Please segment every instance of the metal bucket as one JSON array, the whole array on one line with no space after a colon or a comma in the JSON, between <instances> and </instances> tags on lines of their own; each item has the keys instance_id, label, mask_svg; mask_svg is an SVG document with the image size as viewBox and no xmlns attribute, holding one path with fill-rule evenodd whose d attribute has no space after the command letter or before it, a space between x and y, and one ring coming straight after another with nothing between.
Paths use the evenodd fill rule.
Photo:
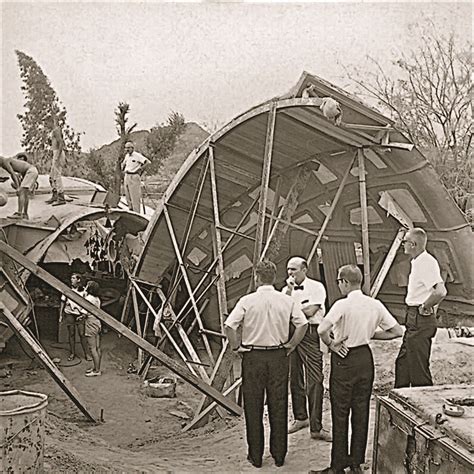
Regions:
<instances>
[{"instance_id":1,"label":"metal bucket","mask_svg":"<svg viewBox=\"0 0 474 474\"><path fill-rule=\"evenodd\" d=\"M0 392L0 472L5 473L28 472L43 472L43 463L45 428L45 420L48 398L45 394L16 390Z\"/></svg>"}]
</instances>

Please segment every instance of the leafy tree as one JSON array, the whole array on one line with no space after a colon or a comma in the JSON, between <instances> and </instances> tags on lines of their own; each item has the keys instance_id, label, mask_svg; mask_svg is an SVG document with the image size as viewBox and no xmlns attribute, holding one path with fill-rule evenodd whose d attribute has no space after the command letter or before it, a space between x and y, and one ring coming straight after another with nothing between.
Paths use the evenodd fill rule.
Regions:
<instances>
[{"instance_id":1,"label":"leafy tree","mask_svg":"<svg viewBox=\"0 0 474 474\"><path fill-rule=\"evenodd\" d=\"M137 125L137 122L131 126L127 126L128 119L127 115L130 110L130 105L125 102L120 102L115 113L116 118L115 119L117 132L120 138L120 149L115 164L114 173L114 177L111 188L113 192L120 194L121 183L122 177L121 164L125 156L125 143L130 140L130 135Z\"/></svg>"},{"instance_id":2,"label":"leafy tree","mask_svg":"<svg viewBox=\"0 0 474 474\"><path fill-rule=\"evenodd\" d=\"M148 157L151 161L151 163L147 169L147 174L156 174L161 167L164 161L170 156L174 149L179 136L183 133L186 127L184 116L182 114L175 112L171 112L166 123L154 126L151 130L147 138L147 145Z\"/></svg>"},{"instance_id":3,"label":"leafy tree","mask_svg":"<svg viewBox=\"0 0 474 474\"><path fill-rule=\"evenodd\" d=\"M76 133L67 123L67 113L65 107L61 105L57 96L48 78L33 58L20 51L16 50L20 72L20 76L23 82L22 89L26 100L24 106L26 110L23 114L17 114L23 129L21 144L25 150L32 154L34 163L38 167L40 172L48 172L52 156L51 143L51 129L46 118L53 112L58 115L58 121L63 133L67 153L72 154L80 152L80 133Z\"/></svg>"},{"instance_id":4,"label":"leafy tree","mask_svg":"<svg viewBox=\"0 0 474 474\"><path fill-rule=\"evenodd\" d=\"M420 147L437 171L442 181L463 211L467 211L472 173L472 119L471 96L472 91L471 78L471 45L459 46L453 34L447 37L440 34L431 22L426 29L414 26L411 33L421 39L421 46L392 61L395 71L389 75L376 60L369 58L375 70L368 75L367 71L356 70L350 77L365 94L376 101L379 106L390 113L398 128Z\"/></svg>"}]
</instances>

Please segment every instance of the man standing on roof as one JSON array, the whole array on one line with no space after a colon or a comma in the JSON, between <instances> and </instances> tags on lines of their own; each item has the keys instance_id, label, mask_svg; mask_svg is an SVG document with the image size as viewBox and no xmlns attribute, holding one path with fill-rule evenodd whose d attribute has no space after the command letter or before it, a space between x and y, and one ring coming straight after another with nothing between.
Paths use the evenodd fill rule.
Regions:
<instances>
[{"instance_id":1,"label":"man standing on roof","mask_svg":"<svg viewBox=\"0 0 474 474\"><path fill-rule=\"evenodd\" d=\"M130 141L125 144L125 150L126 154L121 166L124 173L124 183L125 193L129 209L140 214L140 206L142 201L141 186L141 176L143 173L145 168L151 161L143 155L133 150L135 147L133 142Z\"/></svg>"},{"instance_id":2,"label":"man standing on roof","mask_svg":"<svg viewBox=\"0 0 474 474\"><path fill-rule=\"evenodd\" d=\"M331 453L331 465L319 473L344 474L344 469L350 467L350 473L362 473L361 466L365 461L369 422L370 401L374 377L374 362L369 343L371 339L386 340L401 337L403 331L395 319L381 302L361 293L362 273L356 265L344 265L338 269L337 282L340 292L345 297L335 302L319 326L318 331L322 341L327 344L332 353L331 358L330 392L333 441ZM349 417L351 421L351 439L349 444ZM334 339L331 338L332 331Z\"/></svg>"},{"instance_id":3,"label":"man standing on roof","mask_svg":"<svg viewBox=\"0 0 474 474\"><path fill-rule=\"evenodd\" d=\"M254 467L261 468L264 449L264 429L263 422L264 402L266 394L270 427L270 452L277 467L283 466L287 451L288 439L287 427L289 356L306 333L307 322L305 316L291 298L277 291L273 286L276 275L276 267L271 261L262 261L255 266L255 277L256 291L241 298L225 322L225 327L231 348L242 355L242 388L248 448L248 460ZM290 340L289 327L291 322L296 327ZM242 327L241 336L237 330Z\"/></svg>"},{"instance_id":4,"label":"man standing on roof","mask_svg":"<svg viewBox=\"0 0 474 474\"><path fill-rule=\"evenodd\" d=\"M16 219L29 219L28 213L29 195L34 189L38 175L38 171L36 167L27 162L26 154L21 153L15 158L6 158L0 157L0 166L6 170L10 174L12 181L12 186L17 190L18 200L18 211L7 218Z\"/></svg>"},{"instance_id":5,"label":"man standing on roof","mask_svg":"<svg viewBox=\"0 0 474 474\"><path fill-rule=\"evenodd\" d=\"M283 288L282 292L290 296L295 303L301 308L308 321L308 329L303 339L291 356L290 384L294 421L289 425L288 432L293 433L309 426L311 438L331 442L331 433L322 429L322 412L324 388L323 383L323 355L320 349L320 341L318 333L318 326L321 322L325 312L326 291L322 283L307 277L308 265L302 257L292 257L287 264L287 271L288 275L287 286Z\"/></svg>"},{"instance_id":6,"label":"man standing on roof","mask_svg":"<svg viewBox=\"0 0 474 474\"><path fill-rule=\"evenodd\" d=\"M52 159L49 179L52 190L52 197L45 202L54 206L67 204L64 193L62 178L62 170L66 160L64 139L61 128L59 124L58 112L57 110L53 110L48 118L47 122L52 129L51 134L52 155Z\"/></svg>"},{"instance_id":7,"label":"man standing on roof","mask_svg":"<svg viewBox=\"0 0 474 474\"><path fill-rule=\"evenodd\" d=\"M441 275L439 264L433 256L426 251L427 237L426 232L421 228L414 228L407 232L403 241L405 253L411 256L411 269L408 281L407 294L405 299L406 309L405 325L406 329L401 347L395 365L395 388L414 386L432 386L433 382L430 370L430 359L432 340L436 333L436 313L437 305L445 298L447 291Z\"/></svg>"}]
</instances>

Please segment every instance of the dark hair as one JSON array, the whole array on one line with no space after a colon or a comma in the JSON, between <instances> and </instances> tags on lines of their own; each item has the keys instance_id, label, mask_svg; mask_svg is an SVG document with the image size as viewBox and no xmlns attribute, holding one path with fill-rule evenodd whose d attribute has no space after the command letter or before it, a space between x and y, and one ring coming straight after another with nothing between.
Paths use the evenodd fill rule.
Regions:
<instances>
[{"instance_id":1,"label":"dark hair","mask_svg":"<svg viewBox=\"0 0 474 474\"><path fill-rule=\"evenodd\" d=\"M275 280L276 276L276 267L274 263L268 260L264 260L256 264L255 273L263 284L273 284Z\"/></svg>"},{"instance_id":2,"label":"dark hair","mask_svg":"<svg viewBox=\"0 0 474 474\"><path fill-rule=\"evenodd\" d=\"M17 159L20 160L27 162L28 161L28 157L26 153L18 153L16 156Z\"/></svg>"},{"instance_id":3,"label":"dark hair","mask_svg":"<svg viewBox=\"0 0 474 474\"><path fill-rule=\"evenodd\" d=\"M87 293L93 296L99 296L99 292L100 288L98 283L94 281L88 281L86 288Z\"/></svg>"},{"instance_id":4,"label":"dark hair","mask_svg":"<svg viewBox=\"0 0 474 474\"><path fill-rule=\"evenodd\" d=\"M84 287L84 276L79 273L75 272L71 274L71 278L74 277L76 277L79 281L79 289L81 289L81 291Z\"/></svg>"},{"instance_id":5,"label":"dark hair","mask_svg":"<svg viewBox=\"0 0 474 474\"><path fill-rule=\"evenodd\" d=\"M352 285L361 285L363 277L362 273L358 266L354 264L350 264L339 267L339 277L347 281Z\"/></svg>"}]
</instances>

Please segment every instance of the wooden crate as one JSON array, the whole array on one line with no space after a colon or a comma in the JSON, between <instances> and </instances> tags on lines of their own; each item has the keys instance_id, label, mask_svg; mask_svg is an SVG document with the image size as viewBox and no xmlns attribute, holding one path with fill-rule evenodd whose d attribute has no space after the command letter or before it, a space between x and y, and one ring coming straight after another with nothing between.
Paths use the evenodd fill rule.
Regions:
<instances>
[{"instance_id":1,"label":"wooden crate","mask_svg":"<svg viewBox=\"0 0 474 474\"><path fill-rule=\"evenodd\" d=\"M474 414L474 407L464 406L465 414L459 418L444 415L442 407L447 399L472 399L474 386L436 386L394 390L387 396L376 398L376 421L374 437L372 472L380 474L413 473L436 473L457 474L474 472L473 441L472 437Z\"/></svg>"}]
</instances>

